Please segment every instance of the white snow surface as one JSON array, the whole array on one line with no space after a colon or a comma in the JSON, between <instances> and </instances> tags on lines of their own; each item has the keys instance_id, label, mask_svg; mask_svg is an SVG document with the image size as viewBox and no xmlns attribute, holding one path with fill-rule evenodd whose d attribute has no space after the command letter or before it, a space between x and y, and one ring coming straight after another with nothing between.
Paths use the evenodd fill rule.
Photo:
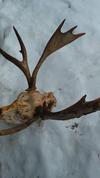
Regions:
<instances>
[{"instance_id":1,"label":"white snow surface","mask_svg":"<svg viewBox=\"0 0 100 178\"><path fill-rule=\"evenodd\" d=\"M21 58L19 51L19 45L13 30L13 26L15 26L22 38L26 46L28 53L28 60L31 72L32 72L47 42L62 20L66 18L62 31L66 31L75 25L79 25L75 31L76 33L81 32L86 32L86 35L67 46L59 50L50 56L48 58L42 66L39 72L37 82L38 89L42 91L52 91L56 97L58 102L55 111L57 111L69 106L77 101L85 94L87 94L87 100L91 100L100 96L100 1L98 0L52 0L8 0L0 0L0 47L19 59ZM79 119L74 119L71 121L45 121L40 124L34 123L28 128L16 134L7 136L0 137L0 178L100 178L100 111L92 114L84 116ZM16 98L19 93L27 88L27 83L23 74L18 68L9 62L0 55L0 106L8 104L12 102ZM75 122L79 124L78 128L72 129L71 127Z\"/></svg>"}]
</instances>

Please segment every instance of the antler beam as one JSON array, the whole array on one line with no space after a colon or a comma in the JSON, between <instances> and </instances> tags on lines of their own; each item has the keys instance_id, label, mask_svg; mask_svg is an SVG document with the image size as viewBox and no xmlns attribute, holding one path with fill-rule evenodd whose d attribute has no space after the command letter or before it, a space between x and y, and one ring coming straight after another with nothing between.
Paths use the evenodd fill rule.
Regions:
<instances>
[{"instance_id":1,"label":"antler beam","mask_svg":"<svg viewBox=\"0 0 100 178\"><path fill-rule=\"evenodd\" d=\"M56 112L48 112L44 107L44 112L45 118L43 119L58 120L68 120L76 118L80 118L81 116L85 115L98 111L100 111L100 97L94 100L90 101L86 101L85 98L86 100L86 95L84 95L80 100L71 106L63 110Z\"/></svg>"},{"instance_id":2,"label":"antler beam","mask_svg":"<svg viewBox=\"0 0 100 178\"><path fill-rule=\"evenodd\" d=\"M0 136L10 135L18 132L26 128L32 124L34 120L30 120L22 124L20 124L12 128L4 129L0 130Z\"/></svg>"},{"instance_id":3,"label":"antler beam","mask_svg":"<svg viewBox=\"0 0 100 178\"><path fill-rule=\"evenodd\" d=\"M28 65L27 56L27 52L24 44L20 36L15 27L13 27L15 33L19 42L21 48L20 52L22 53L22 57L23 57L22 61L18 61L17 59L10 55L6 52L4 50L0 49L0 54L2 54L6 59L14 64L22 71L23 71L23 72L26 77L28 84L29 88L30 86L31 76Z\"/></svg>"}]
</instances>

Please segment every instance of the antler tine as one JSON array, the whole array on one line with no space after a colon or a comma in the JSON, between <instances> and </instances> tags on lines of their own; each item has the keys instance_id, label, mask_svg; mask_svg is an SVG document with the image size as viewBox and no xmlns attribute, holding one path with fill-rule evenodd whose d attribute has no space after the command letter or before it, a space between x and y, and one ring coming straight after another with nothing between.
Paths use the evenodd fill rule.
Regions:
<instances>
[{"instance_id":1,"label":"antler tine","mask_svg":"<svg viewBox=\"0 0 100 178\"><path fill-rule=\"evenodd\" d=\"M0 130L0 136L9 135L14 134L26 128L31 125L34 121L35 120L30 120L22 124L15 126L16 127L6 129Z\"/></svg>"},{"instance_id":2,"label":"antler tine","mask_svg":"<svg viewBox=\"0 0 100 178\"><path fill-rule=\"evenodd\" d=\"M86 33L73 34L73 30L78 26L76 26L72 28L66 32L62 33L64 32L61 32L61 29L65 21L65 19L64 19L57 29L52 36L48 42L41 57L34 70L32 76L30 87L35 89L36 87L36 80L37 74L42 64L48 56L57 50L61 48L75 40L80 37L84 35Z\"/></svg>"},{"instance_id":3,"label":"antler tine","mask_svg":"<svg viewBox=\"0 0 100 178\"><path fill-rule=\"evenodd\" d=\"M18 40L21 48L20 53L21 51L23 58L23 62L24 60L27 64L27 52L24 44L19 34L14 26L13 27L13 28Z\"/></svg>"},{"instance_id":4,"label":"antler tine","mask_svg":"<svg viewBox=\"0 0 100 178\"><path fill-rule=\"evenodd\" d=\"M45 117L47 121L47 119L56 120L68 120L76 118L80 118L81 116L85 115L98 111L100 111L100 97L94 100L90 101L86 101L86 95L84 95L80 100L71 106L70 106L67 108L61 111L55 112L48 112L44 111L45 113Z\"/></svg>"},{"instance_id":5,"label":"antler tine","mask_svg":"<svg viewBox=\"0 0 100 178\"><path fill-rule=\"evenodd\" d=\"M0 52L6 59L14 64L19 68L20 68L21 72L22 70L23 72L26 77L28 84L29 88L30 86L31 76L28 65L27 58L27 52L24 44L20 36L15 27L13 27L15 33L19 42L21 48L20 52L22 53L22 57L23 57L22 61L18 61L17 59L10 55L6 52L0 48Z\"/></svg>"}]
</instances>

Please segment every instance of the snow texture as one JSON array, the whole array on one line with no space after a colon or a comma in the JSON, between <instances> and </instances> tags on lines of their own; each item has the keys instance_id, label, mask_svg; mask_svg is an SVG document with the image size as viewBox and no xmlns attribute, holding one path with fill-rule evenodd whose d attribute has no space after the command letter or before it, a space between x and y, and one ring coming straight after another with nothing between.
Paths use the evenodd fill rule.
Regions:
<instances>
[{"instance_id":1,"label":"snow texture","mask_svg":"<svg viewBox=\"0 0 100 178\"><path fill-rule=\"evenodd\" d=\"M28 52L29 64L31 71L33 70L47 42L55 30L65 17L66 21L61 31L65 31L75 25L79 25L75 31L76 33L81 32L86 32L86 35L51 55L48 59L42 66L40 71L39 71L37 83L39 89L43 91L53 91L58 101L55 111L60 110L72 104L81 98L85 94L87 94L87 100L96 99L100 94L100 17L100 0L72 0L74 1L68 0L20 0L0 0L0 47L16 57L20 59L21 57L19 53L19 45L12 28L14 24L20 34L26 46ZM48 121L42 122L40 127L38 123L35 123L28 128L14 135L0 137L0 178L95 178L100 178L100 112L98 112L70 121ZM10 103L15 99L17 95L27 87L27 83L23 74L18 68L6 60L0 55L0 106ZM74 122L79 124L78 128L72 129Z\"/></svg>"}]
</instances>

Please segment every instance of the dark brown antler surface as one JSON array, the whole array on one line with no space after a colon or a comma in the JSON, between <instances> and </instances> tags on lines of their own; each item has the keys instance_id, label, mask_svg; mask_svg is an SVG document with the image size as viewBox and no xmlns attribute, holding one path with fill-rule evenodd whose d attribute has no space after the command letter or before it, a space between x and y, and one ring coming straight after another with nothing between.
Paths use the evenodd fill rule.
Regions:
<instances>
[{"instance_id":1,"label":"dark brown antler surface","mask_svg":"<svg viewBox=\"0 0 100 178\"><path fill-rule=\"evenodd\" d=\"M28 86L30 86L31 76L28 65L27 58L27 52L24 44L20 36L15 27L13 27L15 33L19 42L21 48L20 52L22 53L22 57L23 57L22 61L19 61L15 58L4 51L5 50L0 49L0 54L2 54L6 59L14 64L18 67L19 67L22 72L23 70L24 75L25 74L28 84Z\"/></svg>"},{"instance_id":2,"label":"dark brown antler surface","mask_svg":"<svg viewBox=\"0 0 100 178\"><path fill-rule=\"evenodd\" d=\"M26 128L32 124L34 120L30 120L22 124L16 126L12 128L4 129L0 130L0 136L10 135L18 132Z\"/></svg>"},{"instance_id":3,"label":"dark brown antler surface","mask_svg":"<svg viewBox=\"0 0 100 178\"><path fill-rule=\"evenodd\" d=\"M36 89L36 80L37 74L42 64L50 54L51 54L57 50L61 48L75 40L84 35L86 33L73 34L74 29L77 27L78 26L76 26L72 28L66 32L62 33L64 32L61 32L61 29L65 21L65 18L56 30L48 42L40 59L33 72L31 82L31 87L35 89Z\"/></svg>"},{"instance_id":4,"label":"dark brown antler surface","mask_svg":"<svg viewBox=\"0 0 100 178\"><path fill-rule=\"evenodd\" d=\"M63 110L56 112L49 112L45 110L44 112L45 114L45 119L48 120L46 119L57 120L69 120L75 118L79 118L84 115L85 115L98 111L100 111L100 98L98 98L94 100L90 101L86 101L85 98L86 100L86 95L84 95L80 100L71 106Z\"/></svg>"}]
</instances>

